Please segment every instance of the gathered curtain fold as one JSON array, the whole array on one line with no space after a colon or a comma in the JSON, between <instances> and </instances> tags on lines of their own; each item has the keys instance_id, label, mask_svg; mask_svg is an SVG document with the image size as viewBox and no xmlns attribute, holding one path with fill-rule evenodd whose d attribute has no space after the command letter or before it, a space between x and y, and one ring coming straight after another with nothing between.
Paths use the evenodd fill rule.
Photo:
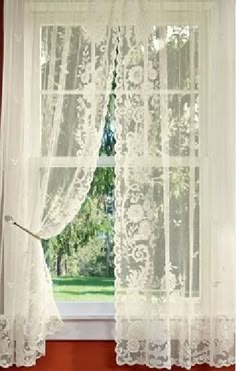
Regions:
<instances>
[{"instance_id":1,"label":"gathered curtain fold","mask_svg":"<svg viewBox=\"0 0 236 371\"><path fill-rule=\"evenodd\" d=\"M51 1L11 0L5 2L4 12L4 47L3 108L1 130L1 182L2 186L1 199L1 226L2 230L0 251L1 255L0 275L2 279L0 288L3 299L0 317L0 366L8 367L14 364L18 366L29 366L34 364L37 358L45 353L45 338L60 328L62 324L53 296L51 278L45 261L41 242L13 225L6 222L8 217L40 236L41 239L48 239L60 233L78 212L89 190L98 158L108 101L112 82L117 40L117 27L109 26L110 12L105 13L97 28L90 22L91 7L89 2L82 4L83 12L74 12L71 7L72 21L70 17L62 21ZM76 3L66 0L61 3L67 10Z\"/></svg>"}]
</instances>

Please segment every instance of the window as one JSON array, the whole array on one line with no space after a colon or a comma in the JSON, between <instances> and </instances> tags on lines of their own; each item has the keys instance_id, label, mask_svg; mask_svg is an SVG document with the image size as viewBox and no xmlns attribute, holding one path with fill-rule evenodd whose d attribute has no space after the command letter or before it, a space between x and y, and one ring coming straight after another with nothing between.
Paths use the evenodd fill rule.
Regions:
<instances>
[{"instance_id":1,"label":"window","mask_svg":"<svg viewBox=\"0 0 236 371\"><path fill-rule=\"evenodd\" d=\"M147 106L150 114L148 131L143 133L142 140L148 135L149 148L147 155L156 163L160 160L160 169L154 177L153 189L156 195L168 192L172 195L169 206L170 221L166 219L160 204L157 209L158 227L158 246L169 244L169 256L171 264L168 268L173 277L173 285L178 286L180 290L187 281L187 299L199 301L201 297L203 274L201 270L201 261L207 253L204 249L206 239L203 226L205 221L201 211L201 204L204 200L204 185L201 180L206 170L204 155L207 130L204 126L205 107L203 103L203 96L207 94L204 80L205 70L202 50L207 48L205 35L207 31L200 13L198 23L191 19L191 14L183 11L183 23L176 24L174 11L166 12L166 25L158 25L158 18L153 27L146 45L140 43L138 52L142 53L147 48L148 61L144 59L144 80L149 88L142 104ZM60 168L68 168L68 172L75 171L77 163L77 154L73 152L73 143L65 142L62 130L61 145L56 150L54 158L47 158L47 146L53 145L48 141L47 127L53 118L61 121L61 126L67 130L68 121L64 121L64 112L71 123L70 130L74 131L73 122L78 124L79 108L91 104L84 91L91 78L89 67L95 52L88 43L89 33L83 25L67 23L67 12L74 11L66 9L58 11L58 25L51 26L49 16L47 25L41 13L43 5L36 4L34 11L34 30L38 35L39 44L34 46L39 50L39 64L35 71L35 138L41 138L34 150L35 158L39 158L39 168L42 172L48 167L55 167L60 174ZM111 93L97 168L91 188L78 217L64 231L61 235L44 244L46 259L53 275L88 274L89 270L111 275L113 267L114 210L115 124L114 108L116 99L115 85ZM76 279L68 280L63 284L63 278L54 278L55 297L60 301L59 306L67 319L83 317L83 311L92 311L91 318L99 317L99 311L104 312L108 311L107 319L111 320L114 310L112 303L100 304L94 295L94 305L78 304L76 289ZM164 118L168 124L168 150L170 156L164 166L159 156L162 144L161 122ZM163 283L158 286L159 291L165 290L165 269L166 257L163 249L158 251L158 259L163 261L162 268L155 273L158 278L163 277ZM142 76L139 70L132 69L130 73L131 90ZM77 65L82 53L86 54L87 61L84 69L77 71ZM123 86L120 105L130 103ZM163 31L166 33L167 46L163 54L162 50ZM186 259L179 262L175 250L181 250ZM164 57L166 61L166 68L161 68L157 76L158 65ZM85 233L82 224L86 219L87 226L92 223L91 230ZM94 196L96 192L101 194L103 204L99 205ZM136 91L130 104L135 105L135 99L143 99ZM191 283L188 272L192 270L197 278ZM108 301L112 301L112 278L109 288ZM92 300L85 289L81 294L85 300ZM195 220L194 229L188 233L188 224ZM50 69L55 69L54 80L50 80ZM147 63L151 63L153 67L147 76ZM183 65L187 54L189 58L189 65ZM124 117L124 136L128 123ZM99 268L99 258L102 263L107 269ZM173 68L177 69L179 78L176 80L177 73L172 73ZM118 52L125 55L125 47ZM136 117L130 117L129 125ZM193 262L194 267L189 266L189 261ZM100 183L104 189L98 190ZM90 243L81 243L87 239ZM77 279L80 286L83 281ZM186 240L180 239L185 234ZM93 211L96 215L92 221ZM25 51L30 45L30 39ZM65 73L59 74L65 68ZM64 104L58 105L58 100ZM193 259L188 258L191 253ZM67 66L65 62L68 57Z\"/></svg>"}]
</instances>

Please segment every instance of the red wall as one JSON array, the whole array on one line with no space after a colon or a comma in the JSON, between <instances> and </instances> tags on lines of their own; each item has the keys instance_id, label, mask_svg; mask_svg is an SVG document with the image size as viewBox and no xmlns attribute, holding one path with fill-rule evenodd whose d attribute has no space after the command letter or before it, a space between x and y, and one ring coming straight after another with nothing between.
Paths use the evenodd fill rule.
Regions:
<instances>
[{"instance_id":1,"label":"red wall","mask_svg":"<svg viewBox=\"0 0 236 371\"><path fill-rule=\"evenodd\" d=\"M149 368L142 366L127 366L117 367L115 360L115 343L111 341L48 341L47 346L46 357L39 359L36 366L30 368L35 371L129 371L150 371ZM2 69L3 43L3 0L0 0L0 91L1 93L2 79ZM206 365L192 367L194 371L212 371L213 369ZM19 370L25 370L25 368L10 367L8 371ZM221 371L234 371L234 366L228 368L224 367ZM178 371L183 370L175 367L173 370Z\"/></svg>"}]
</instances>

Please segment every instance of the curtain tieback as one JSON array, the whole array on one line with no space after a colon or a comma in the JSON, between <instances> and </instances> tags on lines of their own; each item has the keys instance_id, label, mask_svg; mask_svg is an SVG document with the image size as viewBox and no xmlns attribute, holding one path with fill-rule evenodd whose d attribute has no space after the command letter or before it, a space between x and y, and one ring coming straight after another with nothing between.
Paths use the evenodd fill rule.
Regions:
<instances>
[{"instance_id":1,"label":"curtain tieback","mask_svg":"<svg viewBox=\"0 0 236 371\"><path fill-rule=\"evenodd\" d=\"M14 220L11 216L7 215L6 217L5 215L5 221L8 223L12 224L16 226L33 237L39 240L41 240L40 236L39 236L36 234L32 232L26 228L22 226L16 222Z\"/></svg>"}]
</instances>

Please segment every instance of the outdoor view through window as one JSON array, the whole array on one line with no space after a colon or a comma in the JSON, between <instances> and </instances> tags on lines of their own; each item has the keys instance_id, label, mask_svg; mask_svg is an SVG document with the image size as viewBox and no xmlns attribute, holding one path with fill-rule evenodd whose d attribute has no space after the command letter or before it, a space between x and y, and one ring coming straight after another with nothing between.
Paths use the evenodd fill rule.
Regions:
<instances>
[{"instance_id":1,"label":"outdoor view through window","mask_svg":"<svg viewBox=\"0 0 236 371\"><path fill-rule=\"evenodd\" d=\"M154 70L149 70L150 96L147 100L147 106L150 108L149 117L145 118L149 133L155 138L152 143L157 143L156 137L160 135L159 129L160 123L160 94L165 94L168 117L170 198L170 219L169 226L171 267L167 267L173 274L173 285L181 287L184 281L188 283L189 265L189 222L193 222L189 216L191 212L195 221L193 244L193 270L196 278L192 288L193 296L198 297L200 289L200 269L199 184L200 166L198 161L199 155L199 120L198 115L199 85L198 81L199 73L199 35L198 28L194 26L173 26L166 26L166 39L164 45L156 25L148 40L148 56L157 58L151 62L158 69L159 55L162 48L166 46L167 64L167 88L164 92L154 80L158 80ZM104 131L101 143L100 158L89 193L76 217L64 230L59 236L43 242L45 257L53 279L55 299L59 301L112 301L114 293L114 235L115 213L115 129L116 125L115 114L116 87L113 81L104 127ZM74 26L41 26L41 79L45 79L54 52L55 66L60 62L63 46L61 42L65 36L66 28L71 27L70 45L68 58L77 60L76 48L77 42L85 43L85 52L89 54L86 44L86 34L79 35L81 28ZM158 207L159 223L157 227L158 261L163 260L163 272L156 272L157 276L162 274L167 269L164 265L164 237L163 190L160 190L160 203ZM45 97L58 94L57 90L42 89L41 96L41 115L44 116L47 108ZM67 109L66 100L76 98L79 106L78 88L64 93L64 104L63 109ZM80 80L89 78L84 71L74 71ZM180 255L179 250L186 259L185 263L178 261ZM57 39L56 50L52 51L53 43L51 38ZM140 43L134 47L144 52L144 45ZM75 115L71 112L71 120L79 120L79 115ZM154 156L158 156L158 148L152 148ZM193 157L196 164L193 169L190 164ZM157 188L163 182L157 180ZM73 131L74 124L68 121L71 126ZM194 131L190 128L194 121ZM160 170L160 179L164 176ZM150 109L154 103L155 110ZM125 60L118 62L125 64Z\"/></svg>"}]
</instances>

